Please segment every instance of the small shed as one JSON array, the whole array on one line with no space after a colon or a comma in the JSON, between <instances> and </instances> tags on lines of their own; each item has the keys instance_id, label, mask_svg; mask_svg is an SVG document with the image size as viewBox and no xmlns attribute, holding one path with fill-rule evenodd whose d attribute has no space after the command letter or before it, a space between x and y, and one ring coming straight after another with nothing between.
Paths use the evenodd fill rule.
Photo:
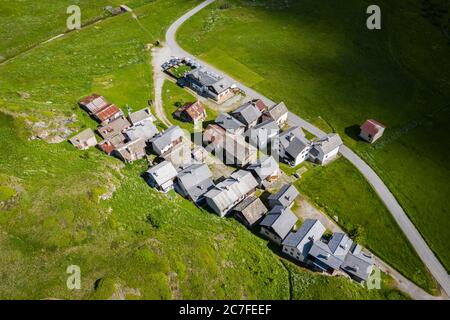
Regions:
<instances>
[{"instance_id":1,"label":"small shed","mask_svg":"<svg viewBox=\"0 0 450 320\"><path fill-rule=\"evenodd\" d=\"M373 119L368 119L360 128L360 137L364 140L370 143L374 143L377 140L383 135L385 128L385 126L379 122Z\"/></svg>"}]
</instances>

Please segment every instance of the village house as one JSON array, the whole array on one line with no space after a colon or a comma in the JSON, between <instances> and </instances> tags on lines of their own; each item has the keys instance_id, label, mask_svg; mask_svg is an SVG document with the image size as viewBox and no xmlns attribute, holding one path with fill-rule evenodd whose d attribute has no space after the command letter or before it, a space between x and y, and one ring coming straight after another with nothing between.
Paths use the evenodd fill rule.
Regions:
<instances>
[{"instance_id":1,"label":"village house","mask_svg":"<svg viewBox=\"0 0 450 320\"><path fill-rule=\"evenodd\" d=\"M263 114L268 109L267 105L260 99L254 99L250 101L254 106L258 108L258 110L262 112Z\"/></svg>"},{"instance_id":2,"label":"village house","mask_svg":"<svg viewBox=\"0 0 450 320\"><path fill-rule=\"evenodd\" d=\"M352 246L353 242L346 234L337 231L327 243L319 239L314 242L309 252L309 258L312 262L313 266L318 270L322 272L326 272L332 274L337 270L339 270L344 261L347 254Z\"/></svg>"},{"instance_id":3,"label":"village house","mask_svg":"<svg viewBox=\"0 0 450 320\"><path fill-rule=\"evenodd\" d=\"M124 145L125 145L127 139L124 134L120 133L110 137L106 140L101 141L98 145L99 148L104 152L109 155L112 155L116 148L120 147Z\"/></svg>"},{"instance_id":4,"label":"village house","mask_svg":"<svg viewBox=\"0 0 450 320\"><path fill-rule=\"evenodd\" d=\"M231 176L218 184L204 195L206 202L211 209L220 216L223 217L236 205L248 196L252 195L255 191L258 183L250 172L244 170L240 170L231 174Z\"/></svg>"},{"instance_id":5,"label":"village house","mask_svg":"<svg viewBox=\"0 0 450 320\"><path fill-rule=\"evenodd\" d=\"M207 114L205 109L203 105L200 101L197 101L193 103L187 103L181 107L177 109L174 113L174 116L182 121L195 123L200 121L204 121L207 117Z\"/></svg>"},{"instance_id":6,"label":"village house","mask_svg":"<svg viewBox=\"0 0 450 320\"><path fill-rule=\"evenodd\" d=\"M94 133L92 129L88 128L81 132L76 135L69 140L69 142L77 148L81 150L85 150L96 145L97 144L97 140Z\"/></svg>"},{"instance_id":7,"label":"village house","mask_svg":"<svg viewBox=\"0 0 450 320\"><path fill-rule=\"evenodd\" d=\"M205 97L210 98L220 104L228 99L234 95L231 84L227 80L222 77L207 71L203 68L195 68L186 74L183 80L189 87L195 91L200 95Z\"/></svg>"},{"instance_id":8,"label":"village house","mask_svg":"<svg viewBox=\"0 0 450 320\"><path fill-rule=\"evenodd\" d=\"M91 96L86 97L79 101L79 105L84 109L91 115L93 115L104 108L110 105L106 99L104 97L94 93L95 94L89 95Z\"/></svg>"},{"instance_id":9,"label":"village house","mask_svg":"<svg viewBox=\"0 0 450 320\"><path fill-rule=\"evenodd\" d=\"M172 126L163 132L157 135L149 141L151 145L153 151L159 156L163 156L168 153L170 153L173 148L182 143L183 139L183 131L177 126Z\"/></svg>"},{"instance_id":10,"label":"village house","mask_svg":"<svg viewBox=\"0 0 450 320\"><path fill-rule=\"evenodd\" d=\"M281 206L274 206L269 212L260 223L260 233L276 243L276 244L280 245L281 243L293 228L298 220L297 216L288 208L285 208Z\"/></svg>"},{"instance_id":11,"label":"village house","mask_svg":"<svg viewBox=\"0 0 450 320\"><path fill-rule=\"evenodd\" d=\"M129 114L128 118L132 125L135 126L147 121L154 122L156 121L156 119L151 112L149 108L145 108Z\"/></svg>"},{"instance_id":12,"label":"village house","mask_svg":"<svg viewBox=\"0 0 450 320\"><path fill-rule=\"evenodd\" d=\"M262 112L250 101L241 106L231 113L231 117L232 116L239 121L244 124L246 129L248 129L254 127L258 122L262 114Z\"/></svg>"},{"instance_id":13,"label":"village house","mask_svg":"<svg viewBox=\"0 0 450 320\"><path fill-rule=\"evenodd\" d=\"M259 188L265 189L269 187L275 180L277 180L280 174L280 169L278 164L275 159L271 156L265 156L261 157L256 163L248 165L247 170L253 173L259 185Z\"/></svg>"},{"instance_id":14,"label":"village house","mask_svg":"<svg viewBox=\"0 0 450 320\"><path fill-rule=\"evenodd\" d=\"M306 219L300 228L295 232L290 232L287 236L282 242L282 251L286 254L301 262L306 263L308 262L307 258L310 250L315 240L320 239L327 229L321 224L319 220L313 219Z\"/></svg>"},{"instance_id":15,"label":"village house","mask_svg":"<svg viewBox=\"0 0 450 320\"><path fill-rule=\"evenodd\" d=\"M121 117L123 117L123 113L116 105L112 104L110 104L94 114L93 117L98 121L103 124L110 122Z\"/></svg>"},{"instance_id":16,"label":"village house","mask_svg":"<svg viewBox=\"0 0 450 320\"><path fill-rule=\"evenodd\" d=\"M103 139L108 140L113 137L122 133L131 126L130 122L124 117L121 117L117 119L106 124L105 124L97 129L98 132Z\"/></svg>"},{"instance_id":17,"label":"village house","mask_svg":"<svg viewBox=\"0 0 450 320\"><path fill-rule=\"evenodd\" d=\"M309 155L310 160L316 163L322 164L322 165L327 163L331 161L337 157L340 147L343 143L339 135L335 133L331 133L324 138L314 141L310 150Z\"/></svg>"},{"instance_id":18,"label":"village house","mask_svg":"<svg viewBox=\"0 0 450 320\"><path fill-rule=\"evenodd\" d=\"M144 158L146 155L146 143L144 139L140 138L128 142L123 145L118 147L113 151L113 155L117 156L118 158L127 163L131 163L137 160Z\"/></svg>"},{"instance_id":19,"label":"village house","mask_svg":"<svg viewBox=\"0 0 450 320\"><path fill-rule=\"evenodd\" d=\"M184 197L191 200L196 203L200 203L203 199L203 195L214 187L214 184L212 180L212 174L207 165L202 163L198 163L187 166L180 171L177 176L176 181L175 190L179 193Z\"/></svg>"},{"instance_id":20,"label":"village house","mask_svg":"<svg viewBox=\"0 0 450 320\"><path fill-rule=\"evenodd\" d=\"M366 141L370 143L374 143L377 140L383 135L385 128L385 126L377 121L373 119L368 119L360 128L360 137Z\"/></svg>"},{"instance_id":21,"label":"village house","mask_svg":"<svg viewBox=\"0 0 450 320\"><path fill-rule=\"evenodd\" d=\"M279 132L279 128L275 121L271 120L267 120L249 129L245 134L248 139L249 143L258 148L263 150L267 149L269 144L273 138L277 136Z\"/></svg>"},{"instance_id":22,"label":"village house","mask_svg":"<svg viewBox=\"0 0 450 320\"><path fill-rule=\"evenodd\" d=\"M208 153L205 148L204 148L201 146L195 146L191 151L191 155L192 157L195 161L203 163L206 162L206 161L208 157Z\"/></svg>"},{"instance_id":23,"label":"village house","mask_svg":"<svg viewBox=\"0 0 450 320\"><path fill-rule=\"evenodd\" d=\"M203 133L203 143L206 147L208 144L212 144L213 146L221 144L225 138L226 134L226 132L223 128L216 124L209 124L206 128Z\"/></svg>"},{"instance_id":24,"label":"village house","mask_svg":"<svg viewBox=\"0 0 450 320\"><path fill-rule=\"evenodd\" d=\"M172 189L174 184L174 180L178 173L170 161L164 161L148 169L146 172L148 178L147 181L149 185L159 190L160 191L165 193Z\"/></svg>"},{"instance_id":25,"label":"village house","mask_svg":"<svg viewBox=\"0 0 450 320\"><path fill-rule=\"evenodd\" d=\"M227 165L239 167L243 167L250 163L256 162L258 154L257 153L257 149L249 144L245 141L244 137L240 136L231 136L227 134L224 139L222 143L216 146L215 151L215 156L218 157Z\"/></svg>"},{"instance_id":26,"label":"village house","mask_svg":"<svg viewBox=\"0 0 450 320\"><path fill-rule=\"evenodd\" d=\"M372 254L367 252L363 251L361 246L355 243L353 243L349 251L346 256L344 261L340 268L348 274L349 274L351 278L358 282L362 282L366 281L372 272L374 260Z\"/></svg>"},{"instance_id":27,"label":"village house","mask_svg":"<svg viewBox=\"0 0 450 320\"><path fill-rule=\"evenodd\" d=\"M279 127L281 127L287 122L288 118L288 110L284 102L281 102L269 108L268 109L263 115L262 120L264 121L268 120L272 120L276 122L277 123Z\"/></svg>"},{"instance_id":28,"label":"village house","mask_svg":"<svg viewBox=\"0 0 450 320\"><path fill-rule=\"evenodd\" d=\"M267 209L260 199L254 196L250 196L245 199L235 206L234 210L235 216L238 220L242 221L247 227L251 227L259 222L264 216L267 212Z\"/></svg>"},{"instance_id":29,"label":"village house","mask_svg":"<svg viewBox=\"0 0 450 320\"><path fill-rule=\"evenodd\" d=\"M245 132L246 126L241 122L232 116L227 113L222 113L215 119L215 123L222 127L224 129L230 134L237 135L241 135Z\"/></svg>"},{"instance_id":30,"label":"village house","mask_svg":"<svg viewBox=\"0 0 450 320\"><path fill-rule=\"evenodd\" d=\"M275 194L273 194L268 197L269 205L272 208L279 205L285 207L291 207L299 193L293 184L286 184L282 186L282 188Z\"/></svg>"},{"instance_id":31,"label":"village house","mask_svg":"<svg viewBox=\"0 0 450 320\"><path fill-rule=\"evenodd\" d=\"M147 141L155 136L159 132L155 125L154 125L152 121L146 120L142 121L141 121L127 129L126 128L125 134L128 138L130 141L135 140L140 138L144 140L145 141Z\"/></svg>"},{"instance_id":32,"label":"village house","mask_svg":"<svg viewBox=\"0 0 450 320\"><path fill-rule=\"evenodd\" d=\"M310 141L306 139L303 132L300 127L296 126L290 128L283 132L279 134L275 140L274 147L278 146L278 153L281 160L286 163L293 167L297 166L303 162L309 157L309 153L311 149L311 145Z\"/></svg>"}]
</instances>

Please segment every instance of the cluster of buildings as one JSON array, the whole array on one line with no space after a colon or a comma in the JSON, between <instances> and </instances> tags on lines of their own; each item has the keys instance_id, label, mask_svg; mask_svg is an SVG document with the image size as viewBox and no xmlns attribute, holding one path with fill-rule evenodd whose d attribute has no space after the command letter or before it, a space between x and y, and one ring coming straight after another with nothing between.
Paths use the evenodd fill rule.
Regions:
<instances>
[{"instance_id":1,"label":"cluster of buildings","mask_svg":"<svg viewBox=\"0 0 450 320\"><path fill-rule=\"evenodd\" d=\"M107 154L115 156L129 163L144 157L150 152L158 156L144 175L148 184L161 192L167 192L172 189L199 206L206 206L221 217L232 214L249 228L258 227L261 234L280 246L283 253L295 260L317 271L330 273L345 272L357 281L365 281L371 273L373 265L373 257L343 233L337 233L327 236L325 227L318 220L306 219L298 229L299 221L291 208L299 193L292 184L286 184L277 193L270 195L265 204L256 194L257 189L267 189L280 177L280 169L275 156L294 167L307 159L323 165L336 157L342 142L338 134L330 134L320 139L308 140L300 127L287 127L288 109L283 102L269 106L259 99L248 101L230 113L222 113L204 129L202 139L203 145L192 146L178 126L173 126L160 133L154 124L155 119L148 108L124 115L120 109L100 95L94 94L79 101L80 106L100 123L97 132L104 139L97 144L94 132L89 128L70 140L77 148L84 149L96 145ZM184 121L195 122L204 120L206 116L205 108L199 101L181 106L176 112L176 116ZM206 161L209 153L213 153L225 163L237 169L229 176L215 181ZM272 151L259 156L258 149ZM371 140L375 140L379 136L371 131Z\"/></svg>"},{"instance_id":2,"label":"cluster of buildings","mask_svg":"<svg viewBox=\"0 0 450 320\"><path fill-rule=\"evenodd\" d=\"M179 68L185 66L190 68L182 75L177 78L177 82L180 86L187 87L191 89L201 96L211 99L219 104L224 102L234 96L237 91L239 91L236 86L223 77L208 70L197 62L188 58L178 58L176 57L166 62L162 66L163 70L173 75L170 71L173 68Z\"/></svg>"},{"instance_id":3,"label":"cluster of buildings","mask_svg":"<svg viewBox=\"0 0 450 320\"><path fill-rule=\"evenodd\" d=\"M99 122L97 130L98 135L102 137L101 141L97 143L97 139L92 129L87 129L70 139L70 142L76 147L80 149L86 149L95 145L104 152L109 155L115 156L127 163L131 163L146 156L148 146L151 140L159 134L159 131L154 124L155 118L152 114L149 108L130 113L126 117L121 109L115 105L108 102L104 97L97 94L93 94L79 101L79 105L93 118Z\"/></svg>"}]
</instances>

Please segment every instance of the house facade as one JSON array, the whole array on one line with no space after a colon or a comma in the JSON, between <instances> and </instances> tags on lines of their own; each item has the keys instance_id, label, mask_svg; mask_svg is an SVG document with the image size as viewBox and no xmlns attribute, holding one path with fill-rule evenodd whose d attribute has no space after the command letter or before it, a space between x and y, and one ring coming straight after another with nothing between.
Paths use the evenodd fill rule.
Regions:
<instances>
[{"instance_id":1,"label":"house facade","mask_svg":"<svg viewBox=\"0 0 450 320\"><path fill-rule=\"evenodd\" d=\"M154 152L159 156L164 157L168 153L170 153L172 149L183 142L183 131L177 126L172 126L163 132L157 135L150 140L150 143Z\"/></svg>"},{"instance_id":2,"label":"house facade","mask_svg":"<svg viewBox=\"0 0 450 320\"><path fill-rule=\"evenodd\" d=\"M268 108L268 109L263 115L263 121L267 120L271 120L275 121L278 125L279 127L283 127L287 122L288 118L288 110L284 102L281 102L277 104Z\"/></svg>"},{"instance_id":3,"label":"house facade","mask_svg":"<svg viewBox=\"0 0 450 320\"><path fill-rule=\"evenodd\" d=\"M222 77L212 73L202 68L195 68L186 74L183 80L187 83L188 86L195 91L200 95L211 99L218 103L222 103L234 95L232 90L232 86L227 80Z\"/></svg>"},{"instance_id":4,"label":"house facade","mask_svg":"<svg viewBox=\"0 0 450 320\"><path fill-rule=\"evenodd\" d=\"M245 129L248 129L253 127L257 124L259 120L262 115L262 112L250 101L241 106L231 113L231 117L232 116L239 121L245 125Z\"/></svg>"},{"instance_id":5,"label":"house facade","mask_svg":"<svg viewBox=\"0 0 450 320\"><path fill-rule=\"evenodd\" d=\"M298 165L305 161L309 157L309 153L311 149L311 142L304 137L304 134L300 127L296 126L288 129L280 133L275 140L273 149L278 148L279 159L293 167Z\"/></svg>"}]
</instances>

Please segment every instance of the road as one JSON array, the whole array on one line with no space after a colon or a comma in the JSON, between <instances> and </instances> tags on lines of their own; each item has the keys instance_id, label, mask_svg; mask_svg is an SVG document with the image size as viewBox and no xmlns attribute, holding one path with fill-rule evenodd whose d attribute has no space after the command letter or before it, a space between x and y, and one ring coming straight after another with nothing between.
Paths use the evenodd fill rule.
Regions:
<instances>
[{"instance_id":1,"label":"road","mask_svg":"<svg viewBox=\"0 0 450 320\"><path fill-rule=\"evenodd\" d=\"M396 199L381 179L370 166L365 163L357 154L344 145L340 150L341 155L350 161L363 175L372 186L380 198L386 206L410 242L417 252L419 256L446 294L450 297L450 278L445 269L429 247L421 235L410 220L405 212ZM166 44L170 50L166 54L169 56L188 57L198 61L212 71L221 75L229 81L244 90L249 98L259 98L269 105L273 105L275 102L242 83L234 79L225 73L192 55L181 48L176 41L176 33L179 27L190 18L201 10L216 0L207 0L202 3L185 14L175 21L169 28L166 34ZM292 125L297 125L302 127L316 136L321 137L325 136L325 132L321 130L305 120L292 113L289 113L289 123Z\"/></svg>"}]
</instances>

